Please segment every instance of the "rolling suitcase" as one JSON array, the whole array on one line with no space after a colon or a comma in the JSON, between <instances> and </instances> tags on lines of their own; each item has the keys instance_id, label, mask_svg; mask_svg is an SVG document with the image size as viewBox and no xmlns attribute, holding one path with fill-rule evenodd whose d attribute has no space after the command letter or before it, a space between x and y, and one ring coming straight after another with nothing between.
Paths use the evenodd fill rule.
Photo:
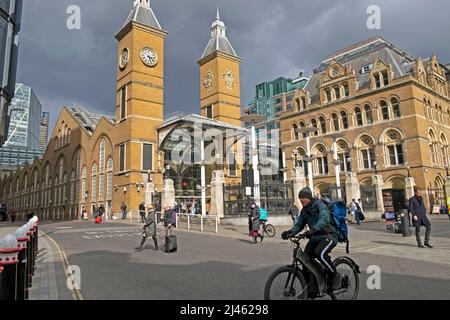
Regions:
<instances>
[{"instance_id":1,"label":"rolling suitcase","mask_svg":"<svg viewBox=\"0 0 450 320\"><path fill-rule=\"evenodd\" d=\"M176 236L169 236L165 238L165 252L168 253L172 253L177 251L177 240Z\"/></svg>"}]
</instances>

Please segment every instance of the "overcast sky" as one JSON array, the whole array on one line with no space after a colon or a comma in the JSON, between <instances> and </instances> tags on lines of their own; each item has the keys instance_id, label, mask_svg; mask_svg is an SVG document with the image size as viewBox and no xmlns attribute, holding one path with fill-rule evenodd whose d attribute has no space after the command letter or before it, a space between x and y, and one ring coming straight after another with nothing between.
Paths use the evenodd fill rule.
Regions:
<instances>
[{"instance_id":1,"label":"overcast sky","mask_svg":"<svg viewBox=\"0 0 450 320\"><path fill-rule=\"evenodd\" d=\"M210 37L210 27L216 15L216 7L220 8L221 17L228 27L227 35L237 53L243 60L241 67L241 94L243 107L255 96L255 85L282 76L295 77L302 68L308 74L329 54L368 37L379 35L415 56L429 57L434 51L443 63L450 63L449 19L450 3L446 0L307 0L151 0L151 5L163 28L169 32L165 49L165 114L180 111L186 113L199 112L199 71L197 63ZM117 44L114 36L121 28L132 7L133 0L24 0L19 62L18 81L32 87L44 105L44 110L51 112L51 130L62 106L82 105L92 109L113 113L115 104L117 49ZM81 9L81 30L70 30L66 27L67 9L71 5L78 5ZM381 30L369 30L366 25L368 16L366 12L369 5L378 5L381 9Z\"/></svg>"}]
</instances>

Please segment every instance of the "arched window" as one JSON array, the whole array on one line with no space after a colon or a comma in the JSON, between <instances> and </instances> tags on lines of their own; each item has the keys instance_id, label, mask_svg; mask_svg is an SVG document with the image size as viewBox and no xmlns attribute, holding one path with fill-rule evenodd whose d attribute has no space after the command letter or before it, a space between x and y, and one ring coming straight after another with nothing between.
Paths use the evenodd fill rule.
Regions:
<instances>
[{"instance_id":1,"label":"arched window","mask_svg":"<svg viewBox=\"0 0 450 320\"><path fill-rule=\"evenodd\" d=\"M358 127L359 126L363 126L363 118L361 110L359 107L356 107L355 109L355 113Z\"/></svg>"},{"instance_id":2,"label":"arched window","mask_svg":"<svg viewBox=\"0 0 450 320\"><path fill-rule=\"evenodd\" d=\"M332 119L335 132L336 131L340 131L339 119L337 115L338 114L333 113L332 115Z\"/></svg>"},{"instance_id":3,"label":"arched window","mask_svg":"<svg viewBox=\"0 0 450 320\"><path fill-rule=\"evenodd\" d=\"M380 104L382 115L382 119L385 120L389 120L390 118L389 112L389 108L386 102L384 100L380 102Z\"/></svg>"},{"instance_id":4,"label":"arched window","mask_svg":"<svg viewBox=\"0 0 450 320\"><path fill-rule=\"evenodd\" d=\"M306 126L305 122L301 121L300 120L299 126L300 124L300 128L305 128ZM305 139L307 135L305 132L303 133L302 134L302 138L303 138Z\"/></svg>"},{"instance_id":5,"label":"arched window","mask_svg":"<svg viewBox=\"0 0 450 320\"><path fill-rule=\"evenodd\" d=\"M105 139L102 139L100 143L99 152L99 191L98 198L101 203L104 199L104 183L105 163Z\"/></svg>"},{"instance_id":6,"label":"arched window","mask_svg":"<svg viewBox=\"0 0 450 320\"><path fill-rule=\"evenodd\" d=\"M432 164L434 165L438 165L438 158L437 153L438 155L437 148L437 142L436 137L433 131L431 129L429 132L429 151L431 156Z\"/></svg>"},{"instance_id":7,"label":"arched window","mask_svg":"<svg viewBox=\"0 0 450 320\"><path fill-rule=\"evenodd\" d=\"M91 201L93 205L96 201L97 191L97 176L98 170L97 165L95 162L93 166L92 165L91 178Z\"/></svg>"},{"instance_id":8,"label":"arched window","mask_svg":"<svg viewBox=\"0 0 450 320\"><path fill-rule=\"evenodd\" d=\"M315 161L316 173L319 175L328 175L329 171L328 166L327 149L322 145L318 145L316 148L316 152L315 153L316 157Z\"/></svg>"},{"instance_id":9,"label":"arched window","mask_svg":"<svg viewBox=\"0 0 450 320\"><path fill-rule=\"evenodd\" d=\"M376 161L375 152L375 144L373 140L370 136L366 135L363 135L359 140L357 143L358 149L359 166L361 170L374 168L374 162Z\"/></svg>"},{"instance_id":10,"label":"arched window","mask_svg":"<svg viewBox=\"0 0 450 320\"><path fill-rule=\"evenodd\" d=\"M76 177L75 170L72 170L71 175L70 186L71 184L70 191L70 203L73 204L71 205L76 204L76 197L75 195L77 191L76 190Z\"/></svg>"},{"instance_id":11,"label":"arched window","mask_svg":"<svg viewBox=\"0 0 450 320\"><path fill-rule=\"evenodd\" d=\"M322 134L326 134L327 132L326 125L326 121L324 117L322 115L319 119L320 125L320 129Z\"/></svg>"},{"instance_id":12,"label":"arched window","mask_svg":"<svg viewBox=\"0 0 450 320\"><path fill-rule=\"evenodd\" d=\"M340 171L343 172L351 172L352 170L350 153L350 149L346 141L342 140L337 142L338 156L340 164Z\"/></svg>"},{"instance_id":13,"label":"arched window","mask_svg":"<svg viewBox=\"0 0 450 320\"><path fill-rule=\"evenodd\" d=\"M87 172L86 167L83 167L82 173L81 188L81 203L84 204L85 204L86 194L86 184Z\"/></svg>"},{"instance_id":14,"label":"arched window","mask_svg":"<svg viewBox=\"0 0 450 320\"><path fill-rule=\"evenodd\" d=\"M394 116L394 117L398 118L401 117L400 103L398 99L396 98L392 98L391 101L392 108Z\"/></svg>"},{"instance_id":15,"label":"arched window","mask_svg":"<svg viewBox=\"0 0 450 320\"><path fill-rule=\"evenodd\" d=\"M365 105L364 109L366 118L366 122L368 125L373 124L373 118L372 107L371 109L370 105Z\"/></svg>"},{"instance_id":16,"label":"arched window","mask_svg":"<svg viewBox=\"0 0 450 320\"><path fill-rule=\"evenodd\" d=\"M342 123L344 129L348 129L349 128L348 117L346 112L345 111L341 111L341 115Z\"/></svg>"},{"instance_id":17,"label":"arched window","mask_svg":"<svg viewBox=\"0 0 450 320\"><path fill-rule=\"evenodd\" d=\"M385 161L387 166L393 166L402 165L405 163L403 147L401 135L395 130L389 130L384 138L386 151L385 152L387 157Z\"/></svg>"},{"instance_id":18,"label":"arched window","mask_svg":"<svg viewBox=\"0 0 450 320\"><path fill-rule=\"evenodd\" d=\"M318 129L318 125L316 120L314 119L312 119L311 122L311 126L314 128ZM318 130L312 134L313 136L317 136L318 134Z\"/></svg>"},{"instance_id":19,"label":"arched window","mask_svg":"<svg viewBox=\"0 0 450 320\"><path fill-rule=\"evenodd\" d=\"M447 139L445 135L443 134L441 134L440 145L441 143L441 154L442 162L444 166L449 165L450 162L449 157L449 152L448 148L449 148Z\"/></svg>"},{"instance_id":20,"label":"arched window","mask_svg":"<svg viewBox=\"0 0 450 320\"><path fill-rule=\"evenodd\" d=\"M111 201L112 199L112 184L113 166L113 162L112 158L109 158L107 164L107 188L106 199L107 201Z\"/></svg>"},{"instance_id":21,"label":"arched window","mask_svg":"<svg viewBox=\"0 0 450 320\"><path fill-rule=\"evenodd\" d=\"M298 128L297 124L293 124L292 128L293 132L293 137L295 141L298 141L299 139L299 135Z\"/></svg>"}]
</instances>

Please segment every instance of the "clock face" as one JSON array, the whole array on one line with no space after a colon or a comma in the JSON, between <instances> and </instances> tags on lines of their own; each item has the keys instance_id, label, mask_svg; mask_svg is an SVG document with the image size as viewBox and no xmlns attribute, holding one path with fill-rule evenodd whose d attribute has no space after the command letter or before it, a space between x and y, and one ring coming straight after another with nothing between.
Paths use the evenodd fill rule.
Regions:
<instances>
[{"instance_id":1,"label":"clock face","mask_svg":"<svg viewBox=\"0 0 450 320\"><path fill-rule=\"evenodd\" d=\"M332 77L338 77L340 74L340 70L336 67L334 67L330 69L329 74Z\"/></svg>"},{"instance_id":2,"label":"clock face","mask_svg":"<svg viewBox=\"0 0 450 320\"><path fill-rule=\"evenodd\" d=\"M140 53L141 60L142 60L144 64L151 67L155 66L158 62L158 56L156 52L153 49L146 47L142 49Z\"/></svg>"},{"instance_id":3,"label":"clock face","mask_svg":"<svg viewBox=\"0 0 450 320\"><path fill-rule=\"evenodd\" d=\"M121 55L119 64L121 69L124 69L126 66L128 62L129 58L129 50L126 48L124 48Z\"/></svg>"}]
</instances>

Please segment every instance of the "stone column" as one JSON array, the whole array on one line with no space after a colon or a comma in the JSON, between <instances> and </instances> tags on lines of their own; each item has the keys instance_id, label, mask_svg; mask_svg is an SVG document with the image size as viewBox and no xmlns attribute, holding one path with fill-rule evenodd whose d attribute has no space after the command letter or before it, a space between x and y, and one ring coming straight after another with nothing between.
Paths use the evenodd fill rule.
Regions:
<instances>
[{"instance_id":1,"label":"stone column","mask_svg":"<svg viewBox=\"0 0 450 320\"><path fill-rule=\"evenodd\" d=\"M305 176L304 169L300 167L297 167L293 169L293 179L292 177L293 185L294 198L293 200L299 209L303 208L302 207L302 206L299 199L298 200L298 195L301 189L307 187L306 177Z\"/></svg>"},{"instance_id":2,"label":"stone column","mask_svg":"<svg viewBox=\"0 0 450 320\"><path fill-rule=\"evenodd\" d=\"M153 195L155 192L155 187L154 183L150 182L152 183L146 183L145 192L145 198L146 208L149 204L153 204L152 197L153 199Z\"/></svg>"},{"instance_id":3,"label":"stone column","mask_svg":"<svg viewBox=\"0 0 450 320\"><path fill-rule=\"evenodd\" d=\"M377 200L377 210L383 212L384 212L384 208L383 195L382 191L384 188L384 183L382 175L378 174L373 176L373 186L374 184L376 191L375 189Z\"/></svg>"},{"instance_id":4,"label":"stone column","mask_svg":"<svg viewBox=\"0 0 450 320\"><path fill-rule=\"evenodd\" d=\"M223 170L219 170L213 172L211 183L211 200L210 215L217 215L219 219L224 219L224 189L225 179Z\"/></svg>"},{"instance_id":5,"label":"stone column","mask_svg":"<svg viewBox=\"0 0 450 320\"><path fill-rule=\"evenodd\" d=\"M414 197L414 187L416 186L415 179L412 177L408 177L406 178L405 179L405 190L406 200L410 199L413 195Z\"/></svg>"},{"instance_id":6,"label":"stone column","mask_svg":"<svg viewBox=\"0 0 450 320\"><path fill-rule=\"evenodd\" d=\"M175 200L175 191L174 184L173 180L169 179L165 179L163 188L162 193L162 209L167 206L173 207Z\"/></svg>"},{"instance_id":7,"label":"stone column","mask_svg":"<svg viewBox=\"0 0 450 320\"><path fill-rule=\"evenodd\" d=\"M358 200L361 196L360 185L357 176L357 174L353 172L349 173L346 173L346 177L345 184L346 193L347 203L351 203L352 199Z\"/></svg>"}]
</instances>

